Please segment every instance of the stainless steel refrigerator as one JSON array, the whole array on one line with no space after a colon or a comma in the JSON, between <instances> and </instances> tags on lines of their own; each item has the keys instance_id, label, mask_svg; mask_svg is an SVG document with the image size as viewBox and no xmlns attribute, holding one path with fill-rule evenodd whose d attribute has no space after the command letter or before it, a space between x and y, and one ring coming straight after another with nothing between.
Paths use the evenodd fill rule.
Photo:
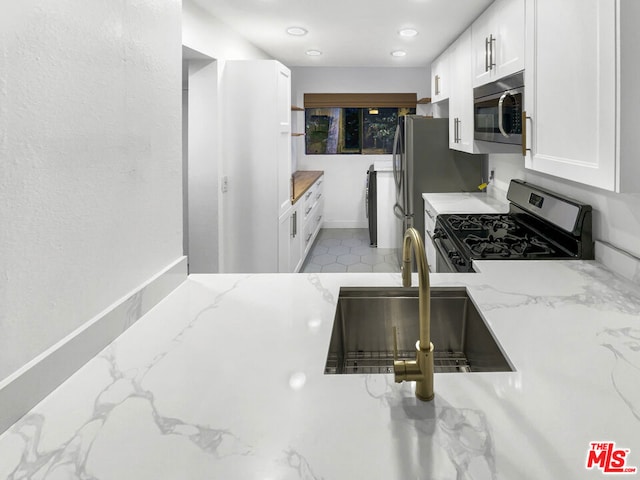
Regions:
<instances>
[{"instance_id":1,"label":"stainless steel refrigerator","mask_svg":"<svg viewBox=\"0 0 640 480\"><path fill-rule=\"evenodd\" d=\"M396 190L396 200L393 213L397 218L399 236L397 246L398 259L401 265L402 238L406 229L412 226L420 233L424 237L424 217L422 193L456 192L478 192L478 186L484 182L486 177L487 161L486 155L467 154L449 149L449 123L447 118L435 118L413 115L399 117L394 140L393 155L393 167Z\"/></svg>"}]
</instances>

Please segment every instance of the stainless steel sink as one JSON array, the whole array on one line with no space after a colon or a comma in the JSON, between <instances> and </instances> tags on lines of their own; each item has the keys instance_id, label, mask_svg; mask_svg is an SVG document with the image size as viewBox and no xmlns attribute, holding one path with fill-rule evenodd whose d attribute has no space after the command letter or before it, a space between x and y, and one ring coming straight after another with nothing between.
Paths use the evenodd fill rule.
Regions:
<instances>
[{"instance_id":1,"label":"stainless steel sink","mask_svg":"<svg viewBox=\"0 0 640 480\"><path fill-rule=\"evenodd\" d=\"M324 374L354 374L393 373L393 326L397 327L398 343L398 359L415 359L415 344L419 337L418 302L418 288L404 288L350 287L341 289L337 306L326 366ZM470 299L465 288L431 287L431 340L435 347L434 359L435 373L454 372L482 372L513 371L511 365L473 303Z\"/></svg>"}]
</instances>

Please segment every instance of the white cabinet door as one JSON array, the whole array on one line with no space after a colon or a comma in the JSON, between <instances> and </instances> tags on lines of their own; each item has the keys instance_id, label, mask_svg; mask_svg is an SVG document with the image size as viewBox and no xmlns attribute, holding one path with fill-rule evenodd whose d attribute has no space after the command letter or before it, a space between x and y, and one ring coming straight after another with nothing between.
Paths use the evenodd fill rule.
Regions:
<instances>
[{"instance_id":1,"label":"white cabinet door","mask_svg":"<svg viewBox=\"0 0 640 480\"><path fill-rule=\"evenodd\" d=\"M525 33L525 0L496 0L472 25L473 86L479 86L522 70L525 65L524 57L525 49L524 43Z\"/></svg>"},{"instance_id":2,"label":"white cabinet door","mask_svg":"<svg viewBox=\"0 0 640 480\"><path fill-rule=\"evenodd\" d=\"M527 115L532 118L525 123L529 130L527 144L530 149L525 159L526 168L609 190L616 190L616 0L527 0L527 62L525 72L526 95L525 104Z\"/></svg>"},{"instance_id":3,"label":"white cabinet door","mask_svg":"<svg viewBox=\"0 0 640 480\"><path fill-rule=\"evenodd\" d=\"M276 147L278 163L277 173L278 177L278 191L279 213L280 215L290 206L292 193L291 190L291 130L291 83L290 70L280 64L277 73L276 89L277 95L276 107L278 116L279 130Z\"/></svg>"},{"instance_id":4,"label":"white cabinet door","mask_svg":"<svg viewBox=\"0 0 640 480\"><path fill-rule=\"evenodd\" d=\"M302 260L301 253L302 237L303 233L302 228L302 219L300 213L300 203L298 202L282 215L279 220L278 257L278 272L283 273L296 272L299 268Z\"/></svg>"},{"instance_id":5,"label":"white cabinet door","mask_svg":"<svg viewBox=\"0 0 640 480\"><path fill-rule=\"evenodd\" d=\"M449 104L449 116L450 134L449 138L450 148L468 153L477 153L474 140L473 121L473 94L471 74L471 32L468 28L450 48L450 66L452 82Z\"/></svg>"},{"instance_id":6,"label":"white cabinet door","mask_svg":"<svg viewBox=\"0 0 640 480\"><path fill-rule=\"evenodd\" d=\"M432 103L438 102L449 98L450 82L451 84L450 72L449 57L447 51L445 51L435 60L431 63L431 93Z\"/></svg>"}]
</instances>

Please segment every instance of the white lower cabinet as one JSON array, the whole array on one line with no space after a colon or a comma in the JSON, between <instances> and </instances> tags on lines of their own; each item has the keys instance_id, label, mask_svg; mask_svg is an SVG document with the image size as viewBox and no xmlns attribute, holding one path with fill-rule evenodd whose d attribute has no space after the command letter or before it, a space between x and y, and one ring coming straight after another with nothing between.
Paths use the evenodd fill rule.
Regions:
<instances>
[{"instance_id":1,"label":"white lower cabinet","mask_svg":"<svg viewBox=\"0 0 640 480\"><path fill-rule=\"evenodd\" d=\"M280 217L279 222L279 257L278 261L279 267L279 272L283 273L299 271L302 261L302 238L303 232L300 225L302 225L300 212L301 206L299 202L295 204Z\"/></svg>"},{"instance_id":2,"label":"white lower cabinet","mask_svg":"<svg viewBox=\"0 0 640 480\"><path fill-rule=\"evenodd\" d=\"M302 266L307 255L323 224L324 206L323 191L322 184L325 178L321 176L302 196L297 202L279 218L279 272L298 272Z\"/></svg>"}]
</instances>

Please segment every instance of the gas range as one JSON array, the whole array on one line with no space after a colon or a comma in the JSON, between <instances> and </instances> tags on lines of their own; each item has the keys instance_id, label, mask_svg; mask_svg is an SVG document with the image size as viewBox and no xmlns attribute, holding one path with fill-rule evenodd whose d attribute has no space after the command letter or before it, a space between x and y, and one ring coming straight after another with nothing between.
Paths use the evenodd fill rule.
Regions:
<instances>
[{"instance_id":1,"label":"gas range","mask_svg":"<svg viewBox=\"0 0 640 480\"><path fill-rule=\"evenodd\" d=\"M433 238L437 253L436 272L471 272L473 260L508 260L593 259L593 245L591 229L591 207L519 180L512 180L507 195L509 202L509 214L444 214L437 217Z\"/></svg>"}]
</instances>

